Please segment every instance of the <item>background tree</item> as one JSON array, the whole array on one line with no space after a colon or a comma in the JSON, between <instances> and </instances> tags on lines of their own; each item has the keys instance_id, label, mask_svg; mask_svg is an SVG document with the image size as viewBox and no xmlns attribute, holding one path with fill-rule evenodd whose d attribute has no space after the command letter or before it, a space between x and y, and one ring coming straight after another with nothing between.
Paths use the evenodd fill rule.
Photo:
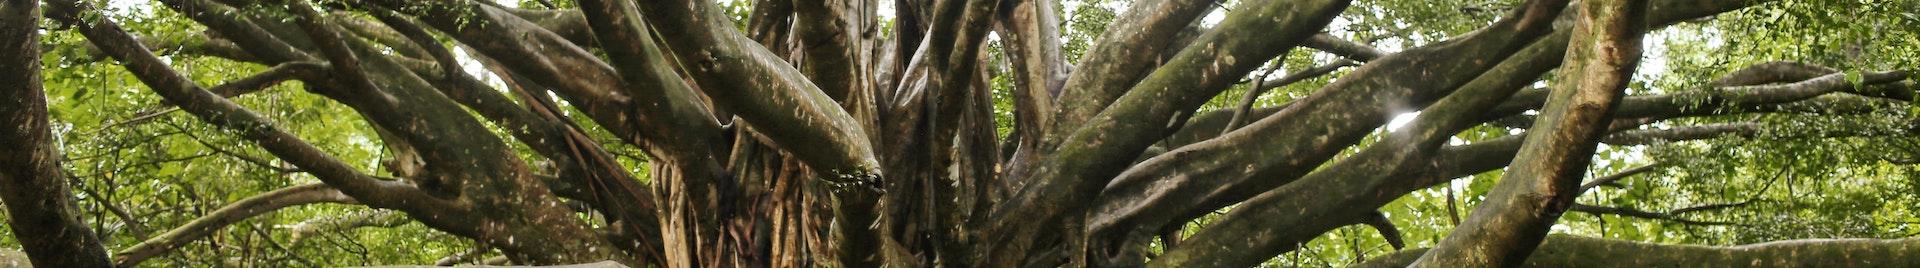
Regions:
<instances>
[{"instance_id":1,"label":"background tree","mask_svg":"<svg viewBox=\"0 0 1920 268\"><path fill-rule=\"evenodd\" d=\"M1435 262L1462 250L1506 249L1507 264L1791 263L1830 260L1889 266L1913 265L1916 179L1911 67L1920 61L1920 5L1904 1L1392 1L1291 0L985 1L621 1L165 0L152 3L44 1L45 21L6 17L44 47L43 68L0 71L47 84L47 94L4 109L47 107L48 129L22 128L24 137L50 134L62 163L26 176L54 189L32 200L78 200L75 226L98 233L117 266L454 264L486 263L560 264L613 260L635 266L1133 266L1188 267L1407 265L1424 255ZM1560 117L1573 89L1618 92L1609 108ZM1500 209L1526 182L1547 182L1554 201L1526 210ZM1496 224L1534 226L1517 240L1461 235ZM15 232L0 242L34 251L38 232ZM1469 211L1522 212L1526 217L1487 220ZM11 208L9 219L60 219ZM1571 139L1544 139L1561 128L1584 134ZM1644 43L1644 57L1621 50ZM1637 5L1633 12L1591 12Z\"/></svg>"}]
</instances>

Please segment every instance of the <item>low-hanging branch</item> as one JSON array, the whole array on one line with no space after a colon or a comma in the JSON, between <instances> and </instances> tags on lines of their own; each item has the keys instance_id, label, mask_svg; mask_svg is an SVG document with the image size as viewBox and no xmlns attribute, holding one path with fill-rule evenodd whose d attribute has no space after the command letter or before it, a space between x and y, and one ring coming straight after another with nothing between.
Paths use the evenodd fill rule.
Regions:
<instances>
[{"instance_id":1,"label":"low-hanging branch","mask_svg":"<svg viewBox=\"0 0 1920 268\"><path fill-rule=\"evenodd\" d=\"M1915 85L1906 81L1910 74L1905 71L1887 71L1861 74L1859 83L1850 82L1846 73L1830 73L1801 80L1785 81L1781 84L1734 86L1717 86L1710 84L1699 90L1689 90L1666 94L1643 96L1631 96L1624 99L1616 112L1619 117L1648 117L1653 115L1674 116L1718 112L1714 110L1761 110L1770 105L1805 100L1836 92L1902 101L1912 100L1909 94ZM1527 110L1538 109L1545 101L1546 90L1535 90L1520 93L1487 114L1489 119L1518 115ZM1773 75L1792 75L1784 71Z\"/></svg>"},{"instance_id":2,"label":"low-hanging branch","mask_svg":"<svg viewBox=\"0 0 1920 268\"><path fill-rule=\"evenodd\" d=\"M1290 205L1271 206L1282 210L1259 213L1254 212L1265 208L1253 201L1243 204L1232 213L1203 230L1213 230L1223 224L1235 222L1257 224L1253 229L1266 230L1258 226L1281 225L1296 226L1263 236L1239 236L1251 238L1272 238L1280 240L1279 245L1289 245L1304 241L1353 220L1338 220L1357 217L1350 215L1353 207L1377 207L1414 190L1429 187L1452 179L1499 169L1505 166L1520 146L1523 134L1444 148L1434 153L1432 164L1411 165L1418 167L1432 167L1433 170L1406 174L1372 171L1361 173L1315 172L1324 174L1312 174L1283 188L1301 190L1292 194L1276 194L1273 203ZM1639 119L1622 119L1615 122L1611 128L1616 132L1631 129L1654 121ZM1323 196L1304 194L1312 192L1346 192L1371 194L1346 195L1329 201ZM1703 116L1729 112L1733 110L1699 107L1713 112L1681 116ZM1860 135L1886 135L1897 132L1872 131L1853 133ZM1686 138L1710 138L1719 136L1691 136ZM1677 127L1674 131L1685 131L1686 127ZM1673 118L1678 116L1654 116L1661 118ZM1682 105L1669 103L1664 105Z\"/></svg>"},{"instance_id":3,"label":"low-hanging branch","mask_svg":"<svg viewBox=\"0 0 1920 268\"><path fill-rule=\"evenodd\" d=\"M335 65L334 72L346 78L310 81L313 91L353 107L380 130L398 130L381 132L389 145L408 145L421 150L428 176L395 181L374 178L274 126L269 120L203 89L173 70L103 16L83 16L77 3L55 1L51 13L64 22L77 25L84 35L128 66L131 72L164 98L216 126L239 134L368 206L406 211L432 228L475 238L500 247L508 254L539 263L569 258L608 258L629 256L612 249L599 237L564 235L585 232L587 227L556 202L545 200L553 197L496 136L474 134L488 131L448 97L433 92L429 84L386 57L361 57L380 53L358 39L335 39L328 35L334 28L310 13L303 21L311 31L293 30L280 37L317 38L321 45ZM267 51L296 50L289 43L257 42L243 46L261 56ZM505 224L528 224L527 219L541 219L540 228L496 228ZM286 52L286 59L312 59L306 53ZM515 192L512 196L471 193ZM349 71L341 65L353 65L365 71ZM429 185L433 194L413 183ZM490 205L485 209L477 209L475 203ZM261 40L279 40L269 34ZM558 246L526 246L551 243ZM399 139L385 138L389 132Z\"/></svg>"},{"instance_id":4,"label":"low-hanging branch","mask_svg":"<svg viewBox=\"0 0 1920 268\"><path fill-rule=\"evenodd\" d=\"M1846 264L1851 267L1920 267L1920 238L1892 239L1819 239L1793 240L1734 246L1672 245L1564 235L1549 235L1539 248L1516 267L1819 267ZM1427 251L1427 248L1402 251L1372 259L1354 267L1367 268L1405 267Z\"/></svg>"},{"instance_id":5,"label":"low-hanging branch","mask_svg":"<svg viewBox=\"0 0 1920 268\"><path fill-rule=\"evenodd\" d=\"M356 200L325 184L307 184L276 190L233 202L213 212L195 219L183 225L117 252L114 257L115 267L130 267L147 259L173 250L188 243L208 236L232 224L263 214L294 206L325 203L356 204Z\"/></svg>"},{"instance_id":6,"label":"low-hanging branch","mask_svg":"<svg viewBox=\"0 0 1920 268\"><path fill-rule=\"evenodd\" d=\"M1512 61L1509 72L1484 76L1490 79L1534 79L1526 73L1548 69L1557 64L1553 42L1535 42L1552 35L1548 23L1562 9L1557 4L1534 0L1481 32L1375 59L1306 97L1294 101L1274 113L1217 138L1175 148L1128 168L1113 178L1090 211L1101 216L1088 218L1090 229L1097 234L1144 233L1235 203L1293 180L1357 142L1378 126L1384 124L1394 111L1418 107L1481 75L1501 62ZM1423 69L1413 62L1451 66L1442 70ZM1469 60L1477 57L1518 58L1499 61ZM1135 230L1106 230L1111 225ZM1297 122L1312 122L1314 126L1302 126ZM1417 90L1434 87L1443 90Z\"/></svg>"},{"instance_id":7,"label":"low-hanging branch","mask_svg":"<svg viewBox=\"0 0 1920 268\"><path fill-rule=\"evenodd\" d=\"M49 1L49 17L77 26L90 41L126 65L127 69L164 98L206 121L219 127L237 132L241 136L254 141L283 159L312 173L323 181L369 204L393 205L420 208L432 207L451 210L454 206L433 202L440 199L427 196L409 184L379 180L360 172L351 165L345 163L275 126L265 118L200 87L169 67L141 45L117 25L101 16L84 16L79 13L89 9L71 1Z\"/></svg>"},{"instance_id":8,"label":"low-hanging branch","mask_svg":"<svg viewBox=\"0 0 1920 268\"><path fill-rule=\"evenodd\" d=\"M1480 57L1458 57L1468 51L1495 51L1530 44L1530 39L1503 38L1500 33L1513 30L1507 26L1489 27L1504 31L1485 31L1439 44L1444 46L1412 49L1372 61L1311 96L1286 104L1281 110L1237 131L1213 140L1188 145L1135 166L1113 181L1099 206L1122 207L1138 211L1153 211L1150 206L1172 205L1171 213L1136 213L1140 215L1172 215L1188 217L1236 202L1285 183L1318 165L1385 123L1394 111L1411 110L1448 92L1437 90L1417 91L1410 85L1397 81L1417 81L1426 87L1462 83L1482 73L1466 66L1490 66L1498 61L1470 60ZM1666 25L1684 19L1704 16L1742 8L1755 4L1747 1L1709 1L1697 3L1661 3L1646 19L1651 25ZM1535 45L1538 52L1513 51L1485 56L1531 58L1533 67L1518 70L1543 70L1556 66L1559 58L1556 48L1563 48L1569 30L1559 30ZM1195 201L1178 198L1143 198L1149 190L1161 193L1203 193L1211 196ZM1425 62L1437 66L1452 66L1441 70L1455 73L1442 74L1406 61L1432 57L1447 63ZM1295 122L1313 122L1325 124L1321 127L1302 127ZM1517 72L1491 75L1495 78L1526 75ZM1140 203L1199 203L1203 205L1139 204ZM1263 152L1250 157L1242 152ZM1539 27L1545 27L1546 21L1535 21ZM1517 22L1503 21L1500 25L1510 25ZM1145 228L1156 228L1161 225L1149 224ZM1145 185L1171 185L1150 187Z\"/></svg>"}]
</instances>

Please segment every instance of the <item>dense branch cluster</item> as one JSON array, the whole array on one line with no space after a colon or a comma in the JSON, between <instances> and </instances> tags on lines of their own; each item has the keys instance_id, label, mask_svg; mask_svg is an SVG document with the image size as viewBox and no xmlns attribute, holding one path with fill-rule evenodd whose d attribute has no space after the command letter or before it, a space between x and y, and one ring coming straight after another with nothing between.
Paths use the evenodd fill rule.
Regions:
<instances>
[{"instance_id":1,"label":"dense branch cluster","mask_svg":"<svg viewBox=\"0 0 1920 268\"><path fill-rule=\"evenodd\" d=\"M745 15L713 1L583 0L523 9L476 0L161 0L161 5L207 29L181 40L136 36L83 0L7 0L1 8L0 76L0 118L19 127L0 132L0 189L27 254L48 267L133 266L251 218L289 207L325 203L366 206L378 212L309 220L290 228L296 241L319 232L415 222L481 245L441 262L470 262L496 250L509 262L523 264L621 263L635 267L921 267L995 267L1058 266L1245 267L1259 264L1343 226L1363 224L1379 231L1396 249L1407 245L1383 206L1422 189L1505 168L1502 179L1459 226L1430 249L1408 250L1365 263L1378 266L1468 267L1685 262L1704 266L1819 263L1841 253L1880 266L1914 265L1914 240L1822 240L1734 247L1677 246L1547 235L1561 214L1570 211L1706 224L1680 214L1743 204L1658 212L1574 203L1575 196L1660 166L1649 166L1583 182L1597 146L1665 143L1721 137L1781 137L1761 121L1690 125L1676 119L1758 113L1835 115L1874 113L1913 99L1917 81L1907 71L1849 72L1794 61L1758 64L1682 91L1629 91L1648 31L1762 4L1751 0L1525 0L1475 31L1393 52L1327 32L1355 3L1345 0L1243 0L1228 9L1210 0L1136 0L1072 63L1062 50L1061 13L1050 0L754 1ZM74 61L116 62L172 107L129 116L134 125L178 110L272 154L272 160L220 152L283 173L305 173L319 180L239 200L110 255L78 219L52 148L38 75L38 25L75 30L90 44ZM380 172L363 169L281 127L286 124L233 101L284 82L351 109L370 126L385 151ZM268 67L258 74L208 87L179 69L169 58L196 55ZM1339 57L1271 79L1271 63L1298 48ZM1332 80L1277 106L1256 105L1256 98L1314 80ZM1888 129L1805 133L1810 137L1899 136L1916 130L1909 124ZM1513 129L1511 135L1465 142L1457 137L1474 128ZM1419 117L1385 132L1390 119L1413 110ZM616 148L639 148L643 157L618 156ZM1228 109L1202 109L1224 99Z\"/></svg>"}]
</instances>

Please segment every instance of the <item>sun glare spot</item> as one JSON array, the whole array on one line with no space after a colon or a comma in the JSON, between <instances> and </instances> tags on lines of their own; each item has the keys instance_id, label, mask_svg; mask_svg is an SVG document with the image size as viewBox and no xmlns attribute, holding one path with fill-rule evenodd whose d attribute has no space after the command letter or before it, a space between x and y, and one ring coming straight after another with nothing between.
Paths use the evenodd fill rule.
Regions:
<instances>
[{"instance_id":1,"label":"sun glare spot","mask_svg":"<svg viewBox=\"0 0 1920 268\"><path fill-rule=\"evenodd\" d=\"M1395 131L1416 119L1420 112L1409 112L1407 113L1402 113L1397 115L1388 123L1387 127L1388 131Z\"/></svg>"}]
</instances>

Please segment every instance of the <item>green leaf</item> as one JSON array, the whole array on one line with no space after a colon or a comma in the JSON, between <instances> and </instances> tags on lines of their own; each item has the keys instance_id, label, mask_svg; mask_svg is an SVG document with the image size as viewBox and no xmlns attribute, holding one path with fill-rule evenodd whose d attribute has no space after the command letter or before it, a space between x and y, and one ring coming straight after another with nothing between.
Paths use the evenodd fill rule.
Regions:
<instances>
[{"instance_id":1,"label":"green leaf","mask_svg":"<svg viewBox=\"0 0 1920 268\"><path fill-rule=\"evenodd\" d=\"M1909 102L1909 116L1913 116L1920 115L1920 96L1915 96L1913 100ZM1907 89L1909 95L1920 94L1920 92L1918 92L1914 89Z\"/></svg>"},{"instance_id":2,"label":"green leaf","mask_svg":"<svg viewBox=\"0 0 1920 268\"><path fill-rule=\"evenodd\" d=\"M84 100L83 98L89 94L90 90L86 87L79 87L70 97L71 100L77 101Z\"/></svg>"},{"instance_id":3,"label":"green leaf","mask_svg":"<svg viewBox=\"0 0 1920 268\"><path fill-rule=\"evenodd\" d=\"M1845 71L1845 78L1853 88L1864 88L1864 77L1862 73L1856 70L1851 71Z\"/></svg>"}]
</instances>

